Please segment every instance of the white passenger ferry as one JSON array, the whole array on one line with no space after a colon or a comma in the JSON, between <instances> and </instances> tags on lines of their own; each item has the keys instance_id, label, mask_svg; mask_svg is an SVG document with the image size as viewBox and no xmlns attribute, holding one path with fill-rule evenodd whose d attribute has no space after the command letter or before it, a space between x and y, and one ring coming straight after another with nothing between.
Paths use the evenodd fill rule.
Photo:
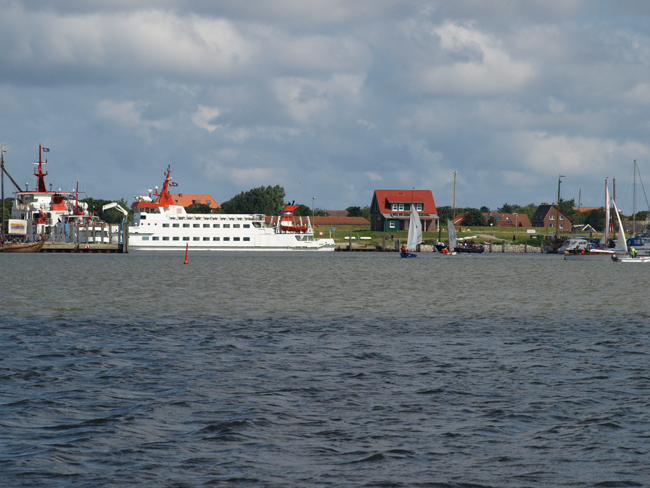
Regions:
<instances>
[{"instance_id":1,"label":"white passenger ferry","mask_svg":"<svg viewBox=\"0 0 650 488\"><path fill-rule=\"evenodd\" d=\"M193 250L228 251L333 251L335 247L334 239L315 239L313 226L308 217L305 222L294 223L293 211L298 207L294 205L286 205L275 223L266 224L264 214L188 214L182 206L174 204L172 196L167 192L172 173L168 167L162 189L154 192L155 199L146 196L138 197L132 205L134 216L129 225L129 250L181 250L188 246Z\"/></svg>"}]
</instances>

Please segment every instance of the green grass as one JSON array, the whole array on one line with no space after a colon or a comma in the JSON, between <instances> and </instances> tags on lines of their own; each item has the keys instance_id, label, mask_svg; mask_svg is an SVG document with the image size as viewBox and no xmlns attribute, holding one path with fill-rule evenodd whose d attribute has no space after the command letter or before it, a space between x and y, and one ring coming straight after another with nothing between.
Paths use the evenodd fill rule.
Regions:
<instances>
[{"instance_id":1,"label":"green grass","mask_svg":"<svg viewBox=\"0 0 650 488\"><path fill-rule=\"evenodd\" d=\"M481 244L486 241L500 244L504 240L508 243L527 244L539 247L545 240L547 235L551 236L553 230L549 228L535 228L535 235L545 238L539 240L530 238L533 234L527 234L527 228L518 228L516 232L516 240L512 241L515 231L514 227L470 227L469 232L464 226L457 228L457 237L477 236L474 241ZM400 239L401 242L406 242L408 231L395 231L391 232L371 231L369 227L351 226L339 226L320 225L315 229L316 237L320 237L317 232L322 231L324 239L330 237L330 229L335 226L336 230L331 234L337 243L347 242L350 231L353 237L357 238L353 242L372 245L382 245L382 236L386 236L386 242L389 246L392 235L395 240ZM423 232L423 241L438 241L440 233L436 232ZM443 227L442 240L447 242L448 238L446 227ZM594 232L593 239L599 239L602 234ZM359 241L357 237L371 237L371 239ZM570 236L570 233L561 233L562 236Z\"/></svg>"}]
</instances>

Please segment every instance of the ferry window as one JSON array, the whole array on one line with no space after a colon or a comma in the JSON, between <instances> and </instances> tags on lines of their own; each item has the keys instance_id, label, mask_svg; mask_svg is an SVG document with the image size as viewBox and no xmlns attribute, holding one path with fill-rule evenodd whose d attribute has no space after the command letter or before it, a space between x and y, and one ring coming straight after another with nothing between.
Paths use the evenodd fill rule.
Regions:
<instances>
[{"instance_id":1,"label":"ferry window","mask_svg":"<svg viewBox=\"0 0 650 488\"><path fill-rule=\"evenodd\" d=\"M179 239L179 237L177 236L175 236L171 239L174 241L178 241Z\"/></svg>"},{"instance_id":2,"label":"ferry window","mask_svg":"<svg viewBox=\"0 0 650 488\"><path fill-rule=\"evenodd\" d=\"M175 228L178 228L179 226L179 224L177 223L175 223L171 225Z\"/></svg>"},{"instance_id":3,"label":"ferry window","mask_svg":"<svg viewBox=\"0 0 650 488\"><path fill-rule=\"evenodd\" d=\"M220 228L220 224L213 224L213 228Z\"/></svg>"},{"instance_id":4,"label":"ferry window","mask_svg":"<svg viewBox=\"0 0 650 488\"><path fill-rule=\"evenodd\" d=\"M184 223L183 226L183 228L189 228L190 224L188 223Z\"/></svg>"},{"instance_id":5,"label":"ferry window","mask_svg":"<svg viewBox=\"0 0 650 488\"><path fill-rule=\"evenodd\" d=\"M141 214L140 217L140 219L146 219L146 214Z\"/></svg>"},{"instance_id":6,"label":"ferry window","mask_svg":"<svg viewBox=\"0 0 650 488\"><path fill-rule=\"evenodd\" d=\"M209 222L208 224L203 224L203 228L209 228L210 226Z\"/></svg>"},{"instance_id":7,"label":"ferry window","mask_svg":"<svg viewBox=\"0 0 650 488\"><path fill-rule=\"evenodd\" d=\"M167 236L163 236L163 241L169 241L169 237Z\"/></svg>"},{"instance_id":8,"label":"ferry window","mask_svg":"<svg viewBox=\"0 0 650 488\"><path fill-rule=\"evenodd\" d=\"M183 241L189 241L189 237L188 236L184 236L183 239Z\"/></svg>"},{"instance_id":9,"label":"ferry window","mask_svg":"<svg viewBox=\"0 0 650 488\"><path fill-rule=\"evenodd\" d=\"M230 224L223 224L223 228L230 228Z\"/></svg>"},{"instance_id":10,"label":"ferry window","mask_svg":"<svg viewBox=\"0 0 650 488\"><path fill-rule=\"evenodd\" d=\"M144 241L148 241L149 239L149 237L147 236L143 236L142 239Z\"/></svg>"},{"instance_id":11,"label":"ferry window","mask_svg":"<svg viewBox=\"0 0 650 488\"><path fill-rule=\"evenodd\" d=\"M200 224L193 224L193 228L200 228Z\"/></svg>"},{"instance_id":12,"label":"ferry window","mask_svg":"<svg viewBox=\"0 0 650 488\"><path fill-rule=\"evenodd\" d=\"M159 239L159 237L157 236L155 236L153 237L152 238L153 241L158 241Z\"/></svg>"},{"instance_id":13,"label":"ferry window","mask_svg":"<svg viewBox=\"0 0 650 488\"><path fill-rule=\"evenodd\" d=\"M162 224L163 228L168 228L169 226L169 224L168 223L164 223Z\"/></svg>"},{"instance_id":14,"label":"ferry window","mask_svg":"<svg viewBox=\"0 0 650 488\"><path fill-rule=\"evenodd\" d=\"M213 240L216 241L220 241L220 237L213 237Z\"/></svg>"},{"instance_id":15,"label":"ferry window","mask_svg":"<svg viewBox=\"0 0 650 488\"><path fill-rule=\"evenodd\" d=\"M240 241L240 238L239 237L235 237L234 236L233 241Z\"/></svg>"},{"instance_id":16,"label":"ferry window","mask_svg":"<svg viewBox=\"0 0 650 488\"><path fill-rule=\"evenodd\" d=\"M210 237L203 237L203 241L209 241L210 239Z\"/></svg>"},{"instance_id":17,"label":"ferry window","mask_svg":"<svg viewBox=\"0 0 650 488\"><path fill-rule=\"evenodd\" d=\"M199 241L200 239L200 237L195 237L197 236L193 237L193 241Z\"/></svg>"},{"instance_id":18,"label":"ferry window","mask_svg":"<svg viewBox=\"0 0 650 488\"><path fill-rule=\"evenodd\" d=\"M243 241L250 241L250 237L245 237L244 236Z\"/></svg>"},{"instance_id":19,"label":"ferry window","mask_svg":"<svg viewBox=\"0 0 650 488\"><path fill-rule=\"evenodd\" d=\"M250 224L243 224L243 228L250 228Z\"/></svg>"},{"instance_id":20,"label":"ferry window","mask_svg":"<svg viewBox=\"0 0 650 488\"><path fill-rule=\"evenodd\" d=\"M240 228L240 224L233 224L233 228Z\"/></svg>"},{"instance_id":21,"label":"ferry window","mask_svg":"<svg viewBox=\"0 0 650 488\"><path fill-rule=\"evenodd\" d=\"M224 241L228 241L231 239L228 237L224 237L223 241L224 239Z\"/></svg>"}]
</instances>

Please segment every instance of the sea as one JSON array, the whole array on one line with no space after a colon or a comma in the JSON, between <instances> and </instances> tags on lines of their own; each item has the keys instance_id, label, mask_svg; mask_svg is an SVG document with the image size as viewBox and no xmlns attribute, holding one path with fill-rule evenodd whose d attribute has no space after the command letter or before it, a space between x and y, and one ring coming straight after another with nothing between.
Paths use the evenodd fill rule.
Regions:
<instances>
[{"instance_id":1,"label":"sea","mask_svg":"<svg viewBox=\"0 0 650 488\"><path fill-rule=\"evenodd\" d=\"M561 487L650 487L650 266L600 261L564 261L560 255L496 254L446 256L424 252L415 259L400 259L396 253L194 252L190 249L187 265L184 252L133 252L129 254L0 254L0 486L5 487Z\"/></svg>"}]
</instances>

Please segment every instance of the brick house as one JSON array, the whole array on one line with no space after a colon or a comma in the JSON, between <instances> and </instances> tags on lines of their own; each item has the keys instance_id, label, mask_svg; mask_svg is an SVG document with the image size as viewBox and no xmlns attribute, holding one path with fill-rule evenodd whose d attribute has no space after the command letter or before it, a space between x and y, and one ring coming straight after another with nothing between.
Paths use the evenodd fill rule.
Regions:
<instances>
[{"instance_id":1,"label":"brick house","mask_svg":"<svg viewBox=\"0 0 650 488\"><path fill-rule=\"evenodd\" d=\"M558 215L558 211L556 206L547 204L542 204L537 209L531 220L532 227L548 227L553 228L558 227L560 231L571 231L572 223L569 219L560 212L559 215L559 225L556 226Z\"/></svg>"},{"instance_id":2,"label":"brick house","mask_svg":"<svg viewBox=\"0 0 650 488\"><path fill-rule=\"evenodd\" d=\"M491 218L489 217L494 217L498 226L501 227L526 227L524 228L532 227L532 223L527 214L519 213L520 214L508 213L495 213L492 212L488 213L482 213L485 218L486 222Z\"/></svg>"},{"instance_id":3,"label":"brick house","mask_svg":"<svg viewBox=\"0 0 650 488\"><path fill-rule=\"evenodd\" d=\"M439 219L431 190L375 190L370 208L371 216L371 230L388 232L400 230L408 230L411 206L415 206L421 220L423 231L433 231L437 229L437 223Z\"/></svg>"}]
</instances>

